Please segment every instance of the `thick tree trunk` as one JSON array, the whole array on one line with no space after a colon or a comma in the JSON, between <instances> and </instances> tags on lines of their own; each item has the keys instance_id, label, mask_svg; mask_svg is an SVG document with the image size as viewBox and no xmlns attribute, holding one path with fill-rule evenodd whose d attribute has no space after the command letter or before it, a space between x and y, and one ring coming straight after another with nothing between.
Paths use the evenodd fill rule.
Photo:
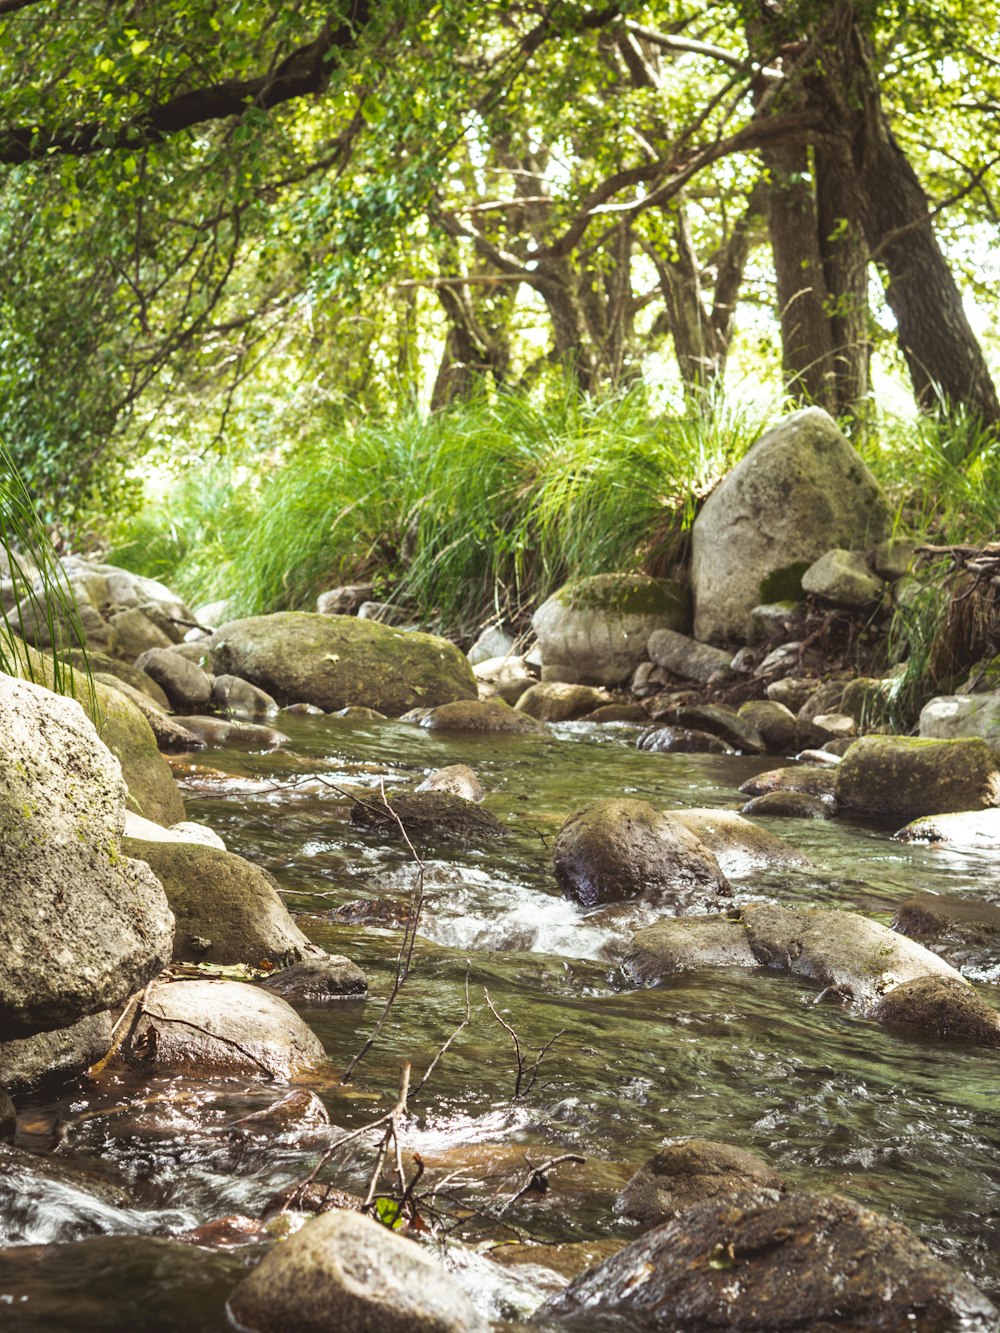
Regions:
<instances>
[{"instance_id":1,"label":"thick tree trunk","mask_svg":"<svg viewBox=\"0 0 1000 1333\"><path fill-rule=\"evenodd\" d=\"M864 235L854 173L845 143L838 141L815 148L816 201L819 245L822 256L832 348L835 398L839 415L864 416L870 385L870 355L868 283L868 246Z\"/></svg>"},{"instance_id":2,"label":"thick tree trunk","mask_svg":"<svg viewBox=\"0 0 1000 1333\"><path fill-rule=\"evenodd\" d=\"M578 293L576 273L567 259L548 260L538 266L535 284L545 303L553 329L553 346L551 359L561 364L574 375L580 389L589 393L595 386L595 372L593 356L588 342L586 324Z\"/></svg>"}]
</instances>

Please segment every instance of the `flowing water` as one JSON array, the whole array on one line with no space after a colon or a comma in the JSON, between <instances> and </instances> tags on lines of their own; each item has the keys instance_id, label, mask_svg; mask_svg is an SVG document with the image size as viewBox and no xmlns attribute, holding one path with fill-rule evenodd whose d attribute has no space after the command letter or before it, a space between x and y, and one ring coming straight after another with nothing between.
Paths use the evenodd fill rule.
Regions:
<instances>
[{"instance_id":1,"label":"flowing water","mask_svg":"<svg viewBox=\"0 0 1000 1333\"><path fill-rule=\"evenodd\" d=\"M403 1145L407 1168L419 1153L428 1189L448 1178L436 1202L457 1235L492 1245L524 1236L564 1249L536 1252L555 1265L573 1243L598 1258L606 1241L636 1234L613 1210L616 1193L637 1165L667 1137L699 1135L757 1149L796 1187L839 1192L902 1221L995 1300L1000 1294L1000 1092L996 1052L905 1038L825 1001L802 979L735 970L699 973L652 990L623 990L616 965L633 930L659 914L632 906L586 914L559 896L550 869L551 841L566 816L594 797L628 794L662 807L739 807L736 786L772 760L639 753L630 729L569 724L552 728L552 738L442 737L405 724L290 717L281 721L292 742L274 755L209 750L181 767L190 817L212 825L238 853L271 870L308 935L328 950L349 955L368 971L372 998L300 1009L341 1070L369 1032L393 979L400 930L338 924L337 907L364 899L407 899L419 870L406 846L350 825L348 792L394 794L445 763L470 763L511 835L478 848L442 843L422 849L426 901L411 973L377 1043L346 1088L331 1079L316 1085L335 1127L355 1129L391 1108L404 1061L419 1075L468 1010L471 1016L414 1102ZM22 1109L19 1144L39 1154L40 1176L21 1167L0 1176L0 1327L21 1330L220 1330L228 1291L261 1253L259 1241L214 1249L169 1239L227 1215L259 1216L276 1191L308 1175L331 1134L322 1128L260 1137L233 1130L234 1121L275 1101L284 1089L247 1080L143 1079L118 1072ZM895 844L884 827L848 821L771 820L767 825L811 858L815 868L753 875L733 883L738 897L843 907L888 920L897 901L922 888L1000 901L1000 867L988 854ZM490 1262L453 1246L450 1263L492 1318L524 1316L554 1284L550 1271ZM372 1165L372 1142L363 1141L326 1173L342 1188L364 1192ZM486 1008L484 990L522 1043L527 1069L550 1041L530 1092L515 1098L516 1065L510 1036ZM496 1215L538 1164L566 1153L587 1158L554 1169L546 1194L530 1193ZM990 994L1000 967L981 963L973 974ZM510 1244L492 1258L526 1257Z\"/></svg>"}]
</instances>

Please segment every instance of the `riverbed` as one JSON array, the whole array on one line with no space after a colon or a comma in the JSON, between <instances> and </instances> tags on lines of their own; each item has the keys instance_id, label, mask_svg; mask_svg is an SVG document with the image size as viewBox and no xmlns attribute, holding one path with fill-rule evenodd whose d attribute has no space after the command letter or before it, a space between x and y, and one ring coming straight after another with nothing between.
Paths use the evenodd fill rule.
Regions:
<instances>
[{"instance_id":1,"label":"riverbed","mask_svg":"<svg viewBox=\"0 0 1000 1333\"><path fill-rule=\"evenodd\" d=\"M469 1019L412 1105L403 1147L408 1172L420 1154L424 1191L451 1177L432 1204L457 1239L447 1258L489 1316L517 1323L554 1287L551 1265L578 1263L637 1231L614 1212L614 1198L633 1170L667 1137L715 1138L758 1151L797 1188L840 1193L903 1222L996 1302L1000 1294L1000 1089L996 1052L894 1034L826 999L800 978L736 970L698 973L653 990L624 989L616 966L633 931L663 911L634 905L586 913L560 896L551 871L551 844L565 817L595 797L628 795L663 807L739 807L738 784L781 760L638 752L629 726L563 724L546 737L447 737L398 722L281 716L290 743L269 755L212 749L176 762L189 813L221 834L229 848L271 871L302 928L318 945L359 962L369 976L370 999L300 1009L341 1071L371 1031L393 979L401 930L370 925L371 899L407 902L421 874L425 895L413 968L377 1042L346 1087L331 1078L314 1085L338 1131L355 1129L392 1107L403 1063L411 1063L414 1083L469 1009ZM233 1122L274 1102L287 1088L246 1080L148 1079L114 1071L22 1109L19 1143L66 1172L60 1181L0 1180L0 1327L22 1330L222 1330L226 1295L261 1252L259 1238L215 1249L175 1239L228 1214L258 1218L277 1191L307 1176L332 1137L328 1129L257 1138L233 1131ZM923 890L1000 900L1000 863L991 854L895 843L887 826L865 821L772 819L766 825L812 859L812 868L763 872L732 881L736 898L847 908L888 922L898 901ZM410 848L350 823L351 796L409 790L431 769L454 763L471 764L509 836L474 847L443 841ZM373 1160L365 1139L323 1171L341 1189L365 1192ZM517 1066L511 1037L486 1006L484 991L520 1040L527 1070L549 1042L531 1090L515 1096ZM504 1206L540 1163L566 1153L587 1158L552 1170L547 1188ZM997 959L968 973L994 996L1000 970Z\"/></svg>"}]
</instances>

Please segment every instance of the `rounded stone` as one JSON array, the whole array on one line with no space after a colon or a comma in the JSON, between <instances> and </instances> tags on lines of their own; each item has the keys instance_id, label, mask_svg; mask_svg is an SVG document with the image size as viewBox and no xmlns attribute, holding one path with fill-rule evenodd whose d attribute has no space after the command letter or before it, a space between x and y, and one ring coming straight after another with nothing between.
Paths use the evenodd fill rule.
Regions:
<instances>
[{"instance_id":1,"label":"rounded stone","mask_svg":"<svg viewBox=\"0 0 1000 1333\"><path fill-rule=\"evenodd\" d=\"M650 1228L674 1217L696 1203L758 1187L784 1192L785 1181L765 1160L754 1153L733 1145L701 1139L686 1139L668 1143L647 1159L630 1179L619 1197L617 1212Z\"/></svg>"}]
</instances>

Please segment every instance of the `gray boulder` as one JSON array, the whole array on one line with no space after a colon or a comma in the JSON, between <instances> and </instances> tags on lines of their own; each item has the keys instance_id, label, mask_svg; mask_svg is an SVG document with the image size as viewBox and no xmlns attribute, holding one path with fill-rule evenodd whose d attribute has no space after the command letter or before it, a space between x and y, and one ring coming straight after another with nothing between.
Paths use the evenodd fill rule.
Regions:
<instances>
[{"instance_id":1,"label":"gray boulder","mask_svg":"<svg viewBox=\"0 0 1000 1333\"><path fill-rule=\"evenodd\" d=\"M685 630L689 619L689 596L686 589L675 581L655 579L642 575L608 574L574 580L557 591L536 611L532 623L542 654L542 680L613 686L628 681L639 662L645 658L649 636L658 628Z\"/></svg>"},{"instance_id":2,"label":"gray boulder","mask_svg":"<svg viewBox=\"0 0 1000 1333\"><path fill-rule=\"evenodd\" d=\"M647 650L650 661L655 665L682 679L706 684L715 676L730 672L733 654L700 642L671 629L657 629L649 636Z\"/></svg>"},{"instance_id":3,"label":"gray boulder","mask_svg":"<svg viewBox=\"0 0 1000 1333\"><path fill-rule=\"evenodd\" d=\"M325 1054L321 1043L285 1000L253 985L225 980L192 980L162 983L149 991L125 1047L126 1059L150 1072L187 1071L199 1074L246 1075L291 1080L307 1074L325 1064Z\"/></svg>"},{"instance_id":4,"label":"gray boulder","mask_svg":"<svg viewBox=\"0 0 1000 1333\"><path fill-rule=\"evenodd\" d=\"M750 725L760 736L769 754L792 754L800 748L797 718L789 708L778 702L767 699L746 702L738 709L738 716Z\"/></svg>"},{"instance_id":5,"label":"gray boulder","mask_svg":"<svg viewBox=\"0 0 1000 1333\"><path fill-rule=\"evenodd\" d=\"M734 749L747 754L765 753L766 747L763 738L750 719L726 707L703 704L679 705L665 713L658 712L658 717L682 727L710 733L717 736Z\"/></svg>"},{"instance_id":6,"label":"gray boulder","mask_svg":"<svg viewBox=\"0 0 1000 1333\"><path fill-rule=\"evenodd\" d=\"M610 1259L583 1274L539 1309L533 1322L547 1328L628 1329L637 1333L725 1330L735 1333L794 1333L807 1329L853 1333L896 1333L909 1329L994 1333L1000 1314L966 1277L940 1261L905 1227L840 1196L780 1193L760 1188L696 1205L645 1234Z\"/></svg>"},{"instance_id":7,"label":"gray boulder","mask_svg":"<svg viewBox=\"0 0 1000 1333\"><path fill-rule=\"evenodd\" d=\"M670 1141L649 1157L630 1179L619 1197L616 1211L648 1227L656 1226L678 1215L697 1203L758 1188L784 1193L785 1180L757 1154L729 1144L700 1139Z\"/></svg>"},{"instance_id":8,"label":"gray boulder","mask_svg":"<svg viewBox=\"0 0 1000 1333\"><path fill-rule=\"evenodd\" d=\"M260 983L265 989L295 1003L315 1005L344 998L361 999L367 997L368 981L361 968L342 955L328 954L311 945L306 956L268 977Z\"/></svg>"},{"instance_id":9,"label":"gray boulder","mask_svg":"<svg viewBox=\"0 0 1000 1333\"><path fill-rule=\"evenodd\" d=\"M146 673L163 689L172 707L181 711L194 711L209 704L212 691L212 681L200 667L179 653L167 648L153 648L141 654L136 660L135 665Z\"/></svg>"},{"instance_id":10,"label":"gray boulder","mask_svg":"<svg viewBox=\"0 0 1000 1333\"><path fill-rule=\"evenodd\" d=\"M137 606L115 613L109 617L109 623L115 635L117 652L126 660L133 660L148 650L159 647L169 647L174 641L166 631L162 629Z\"/></svg>"},{"instance_id":11,"label":"gray boulder","mask_svg":"<svg viewBox=\"0 0 1000 1333\"><path fill-rule=\"evenodd\" d=\"M715 857L683 824L644 801L612 798L595 801L567 818L556 839L552 853L556 882L564 895L585 907L642 897L679 910L708 903L728 894L728 883Z\"/></svg>"},{"instance_id":12,"label":"gray boulder","mask_svg":"<svg viewBox=\"0 0 1000 1333\"><path fill-rule=\"evenodd\" d=\"M308 939L295 924L276 889L273 879L263 870L234 853L182 840L154 841L126 838L122 845L126 855L145 862L162 885L176 921L173 955L175 961L209 962L224 965L279 966L300 958L311 948Z\"/></svg>"},{"instance_id":13,"label":"gray boulder","mask_svg":"<svg viewBox=\"0 0 1000 1333\"><path fill-rule=\"evenodd\" d=\"M734 753L733 748L719 737L708 732L677 726L657 726L646 730L637 739L637 749L658 753L707 753L730 754Z\"/></svg>"},{"instance_id":14,"label":"gray boulder","mask_svg":"<svg viewBox=\"0 0 1000 1333\"><path fill-rule=\"evenodd\" d=\"M718 644L749 639L752 611L759 604L798 597L802 573L831 546L867 549L885 535L889 518L887 505L875 478L829 416L819 408L806 408L791 415L764 435L707 499L693 525L691 578L695 604L694 635L699 640Z\"/></svg>"},{"instance_id":15,"label":"gray boulder","mask_svg":"<svg viewBox=\"0 0 1000 1333\"><path fill-rule=\"evenodd\" d=\"M994 747L1000 748L1000 692L938 696L930 700L921 710L919 722L919 737L936 739L981 738Z\"/></svg>"},{"instance_id":16,"label":"gray boulder","mask_svg":"<svg viewBox=\"0 0 1000 1333\"><path fill-rule=\"evenodd\" d=\"M101 741L78 703L33 684L0 675L0 958L0 1029L9 1039L70 1025L85 1016L109 1009L146 984L170 960L174 922L163 889L145 864L125 858L118 844L125 818L125 788L119 764Z\"/></svg>"},{"instance_id":17,"label":"gray boulder","mask_svg":"<svg viewBox=\"0 0 1000 1333\"><path fill-rule=\"evenodd\" d=\"M835 794L838 807L906 821L922 816L988 808L1000 805L1000 772L995 755L982 739L938 740L909 737L866 736L854 741L836 769Z\"/></svg>"},{"instance_id":18,"label":"gray boulder","mask_svg":"<svg viewBox=\"0 0 1000 1333\"><path fill-rule=\"evenodd\" d=\"M217 671L238 675L270 693L281 706L305 701L331 712L349 705L369 706L392 717L418 706L429 706L477 697L476 682L464 653L446 640L425 633L406 633L372 621L351 617L289 612L235 621L218 629L210 642Z\"/></svg>"},{"instance_id":19,"label":"gray boulder","mask_svg":"<svg viewBox=\"0 0 1000 1333\"><path fill-rule=\"evenodd\" d=\"M487 1326L453 1278L418 1244L357 1213L340 1209L317 1216L290 1238L274 1246L255 1269L238 1284L228 1303L230 1318L248 1333L364 1333L486 1333Z\"/></svg>"},{"instance_id":20,"label":"gray boulder","mask_svg":"<svg viewBox=\"0 0 1000 1333\"><path fill-rule=\"evenodd\" d=\"M826 552L803 573L801 583L803 591L839 607L863 610L875 605L881 598L885 582L872 574L863 553L837 548Z\"/></svg>"},{"instance_id":21,"label":"gray boulder","mask_svg":"<svg viewBox=\"0 0 1000 1333\"><path fill-rule=\"evenodd\" d=\"M921 817L907 824L893 835L894 840L965 847L994 849L1000 846L1000 808L991 807L983 810L965 811Z\"/></svg>"}]
</instances>

